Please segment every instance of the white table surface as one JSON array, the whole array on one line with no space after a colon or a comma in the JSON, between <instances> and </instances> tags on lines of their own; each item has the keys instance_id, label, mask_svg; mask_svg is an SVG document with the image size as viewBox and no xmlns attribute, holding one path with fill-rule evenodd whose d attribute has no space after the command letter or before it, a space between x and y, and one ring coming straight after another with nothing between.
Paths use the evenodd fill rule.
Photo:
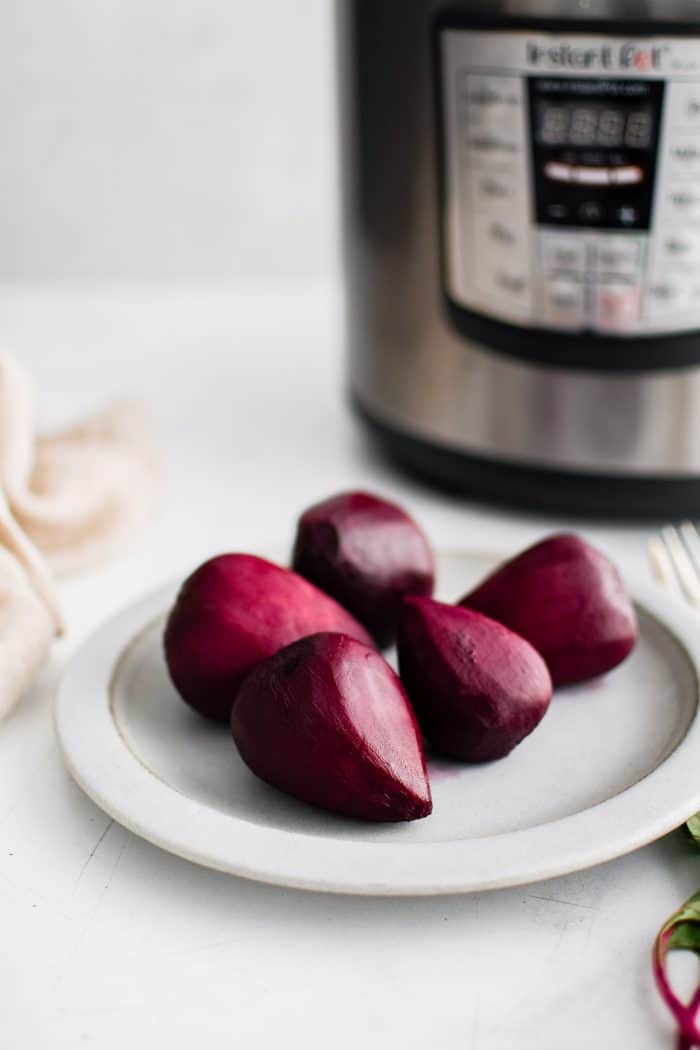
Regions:
<instances>
[{"instance_id":1,"label":"white table surface","mask_svg":"<svg viewBox=\"0 0 700 1050\"><path fill-rule=\"evenodd\" d=\"M445 1050L568 1050L595 1046L647 1050L672 1046L672 1029L650 979L649 946L661 921L700 885L700 860L679 832L627 858L576 875L519 889L464 897L396 900L322 896L262 886L198 868L141 841L104 816L68 778L57 753L51 722L51 694L65 659L89 630L142 591L222 550L274 548L289 541L295 516L306 504L343 487L368 486L405 502L439 544L514 549L563 524L579 527L634 571L644 572L643 543L650 530L599 526L497 511L430 491L398 475L376 458L344 404L339 297L332 289L103 291L0 287L0 342L16 351L37 379L41 423L49 426L73 418L115 395L135 395L149 408L166 474L161 514L118 562L61 586L70 630L38 687L0 728L0 1043L9 1049L146 1048L302 1047L306 1050L436 1047Z\"/></svg>"}]
</instances>

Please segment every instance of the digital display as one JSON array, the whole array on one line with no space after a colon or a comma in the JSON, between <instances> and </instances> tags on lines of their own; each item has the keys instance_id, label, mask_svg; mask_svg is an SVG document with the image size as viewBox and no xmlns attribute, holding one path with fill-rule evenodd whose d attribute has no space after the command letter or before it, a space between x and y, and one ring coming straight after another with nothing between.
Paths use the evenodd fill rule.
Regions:
<instances>
[{"instance_id":1,"label":"digital display","mask_svg":"<svg viewBox=\"0 0 700 1050\"><path fill-rule=\"evenodd\" d=\"M665 84L661 79L563 76L544 75L528 77L535 213L539 225L584 228L638 230L648 229L651 221L658 145L663 107Z\"/></svg>"},{"instance_id":2,"label":"digital display","mask_svg":"<svg viewBox=\"0 0 700 1050\"><path fill-rule=\"evenodd\" d=\"M651 147L654 136L654 117L650 107L627 109L619 107L571 103L561 104L550 102L543 102L538 105L538 141L545 146L624 148L646 150Z\"/></svg>"}]
</instances>

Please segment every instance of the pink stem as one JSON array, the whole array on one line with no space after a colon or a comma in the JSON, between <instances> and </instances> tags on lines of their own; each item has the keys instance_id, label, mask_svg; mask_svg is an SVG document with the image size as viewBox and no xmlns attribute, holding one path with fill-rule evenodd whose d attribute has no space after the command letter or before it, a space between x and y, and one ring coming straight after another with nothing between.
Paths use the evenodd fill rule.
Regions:
<instances>
[{"instance_id":1,"label":"pink stem","mask_svg":"<svg viewBox=\"0 0 700 1050\"><path fill-rule=\"evenodd\" d=\"M667 953L667 943L672 933L672 929L667 929L658 937L654 947L653 958L653 968L655 980L660 991L675 1019L680 1031L678 1043L678 1050L691 1050L691 1048L700 1046L700 1030L697 1025L695 1016L700 1005L700 985L689 1004L685 1004L676 996L671 987L665 972L665 964Z\"/></svg>"}]
</instances>

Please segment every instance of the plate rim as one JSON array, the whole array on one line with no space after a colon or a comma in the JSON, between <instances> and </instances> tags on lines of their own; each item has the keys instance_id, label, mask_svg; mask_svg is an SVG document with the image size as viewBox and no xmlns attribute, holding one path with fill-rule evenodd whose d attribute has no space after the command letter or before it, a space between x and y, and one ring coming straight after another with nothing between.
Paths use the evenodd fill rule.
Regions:
<instances>
[{"instance_id":1,"label":"plate rim","mask_svg":"<svg viewBox=\"0 0 700 1050\"><path fill-rule=\"evenodd\" d=\"M54 728L62 758L71 776L92 801L124 827L160 848L202 866L260 882L310 891L378 896L427 896L468 893L529 884L595 866L645 846L678 827L700 807L700 783L693 787L700 744L700 702L680 743L656 768L627 789L585 810L536 826L485 837L439 842L371 843L259 825L220 811L181 793L149 770L127 746L112 715L111 684L127 649L172 600L181 581L179 576L121 608L83 641L64 670L53 704ZM652 583L641 582L629 588L635 604L646 611L680 645L693 668L700 700L700 623L693 612ZM503 556L491 550L438 548L438 556L461 556L492 563ZM99 692L102 703L85 703L85 693ZM102 744L96 752L94 738Z\"/></svg>"}]
</instances>

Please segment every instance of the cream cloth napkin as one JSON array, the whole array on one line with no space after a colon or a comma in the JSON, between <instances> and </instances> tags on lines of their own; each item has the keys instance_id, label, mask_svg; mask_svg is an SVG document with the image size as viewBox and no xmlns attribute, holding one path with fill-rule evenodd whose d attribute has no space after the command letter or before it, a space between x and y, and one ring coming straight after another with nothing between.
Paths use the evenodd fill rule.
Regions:
<instances>
[{"instance_id":1,"label":"cream cloth napkin","mask_svg":"<svg viewBox=\"0 0 700 1050\"><path fill-rule=\"evenodd\" d=\"M36 437L33 392L28 376L11 355L0 352L0 718L8 714L35 679L47 657L53 637L64 629L53 575L84 569L111 556L134 532L143 526L154 506L158 475L155 458L139 411L127 405L115 405L72 428L50 437Z\"/></svg>"}]
</instances>

